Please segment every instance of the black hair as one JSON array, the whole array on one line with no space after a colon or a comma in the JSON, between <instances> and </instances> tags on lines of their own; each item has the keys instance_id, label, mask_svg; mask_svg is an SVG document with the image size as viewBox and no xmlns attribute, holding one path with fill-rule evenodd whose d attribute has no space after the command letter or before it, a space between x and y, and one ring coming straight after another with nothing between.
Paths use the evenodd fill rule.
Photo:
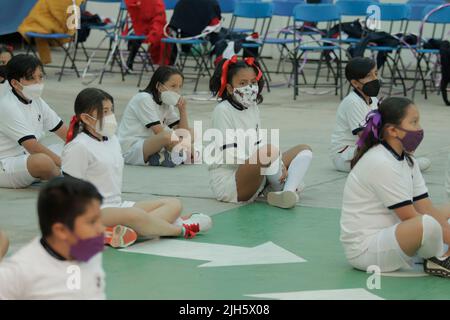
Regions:
<instances>
[{"instance_id":1,"label":"black hair","mask_svg":"<svg viewBox=\"0 0 450 320\"><path fill-rule=\"evenodd\" d=\"M100 128L102 128L103 122L103 102L108 99L114 106L114 101L112 96L106 92L100 89L96 88L85 88L78 94L75 100L74 106L74 110L77 120L69 130L72 134L70 139L66 142L69 142L75 138L79 132L81 132L83 128L83 124L80 117L81 114L85 113L89 114L96 110L97 114L97 120L100 121Z\"/></svg>"},{"instance_id":2,"label":"black hair","mask_svg":"<svg viewBox=\"0 0 450 320\"><path fill-rule=\"evenodd\" d=\"M255 61L253 66L249 66L245 61L241 60L234 63L230 63L228 67L227 78L227 84L232 84L233 77L237 74L239 70L249 68L253 68L256 74L258 74L258 68L260 71L260 67L257 61ZM223 65L227 59L222 59L217 65L213 75L210 80L209 87L214 96L218 95L221 88L221 84ZM232 95L230 95L226 88L219 97L220 101L226 100L227 101L240 110L245 109L244 106L235 100ZM263 97L261 93L264 87L264 80L262 76L258 81L258 88L257 103L259 104L263 102Z\"/></svg>"},{"instance_id":3,"label":"black hair","mask_svg":"<svg viewBox=\"0 0 450 320\"><path fill-rule=\"evenodd\" d=\"M27 80L33 80L33 75L38 68L40 68L44 74L44 70L42 62L37 58L35 56L23 54L18 54L20 55L13 56L11 60L7 63L7 78L10 84L13 79L20 81L23 77Z\"/></svg>"},{"instance_id":4,"label":"black hair","mask_svg":"<svg viewBox=\"0 0 450 320\"><path fill-rule=\"evenodd\" d=\"M71 230L73 230L76 218L84 214L88 205L94 200L102 202L103 198L95 186L89 182L71 177L58 177L49 181L41 190L39 194L37 206L40 229L43 237L49 237L52 233L52 226L56 223L61 223L66 226Z\"/></svg>"},{"instance_id":5,"label":"black hair","mask_svg":"<svg viewBox=\"0 0 450 320\"><path fill-rule=\"evenodd\" d=\"M348 62L345 69L345 74L346 78L350 83L351 81L352 80L357 80L365 78L376 65L374 60L370 58L366 57L355 57Z\"/></svg>"},{"instance_id":6,"label":"black hair","mask_svg":"<svg viewBox=\"0 0 450 320\"><path fill-rule=\"evenodd\" d=\"M404 97L390 97L385 99L380 103L378 107L378 111L381 116L381 122L378 129L379 134L379 138L375 137L371 130L366 138L362 147L358 147L354 157L351 162L352 169L356 164L363 156L368 150L377 145L383 140L384 130L387 125L392 125L399 126L405 117L407 113L409 107L415 103L411 100ZM412 160L410 156L406 153L406 158L409 164L412 165Z\"/></svg>"},{"instance_id":7,"label":"black hair","mask_svg":"<svg viewBox=\"0 0 450 320\"><path fill-rule=\"evenodd\" d=\"M161 95L158 89L158 85L159 83L163 84L167 82L170 78L170 77L174 75L178 75L182 77L184 82L184 76L181 71L176 68L172 66L160 66L154 73L147 87L140 92L146 92L151 94L154 100L158 105L162 105Z\"/></svg>"}]
</instances>

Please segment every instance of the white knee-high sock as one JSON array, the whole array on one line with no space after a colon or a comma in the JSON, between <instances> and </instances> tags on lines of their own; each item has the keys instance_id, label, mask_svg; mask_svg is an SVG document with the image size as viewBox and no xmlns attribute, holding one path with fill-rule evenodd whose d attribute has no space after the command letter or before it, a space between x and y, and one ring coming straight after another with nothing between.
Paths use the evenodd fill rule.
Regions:
<instances>
[{"instance_id":1,"label":"white knee-high sock","mask_svg":"<svg viewBox=\"0 0 450 320\"><path fill-rule=\"evenodd\" d=\"M274 191L281 191L283 188L283 183L279 181L282 175L282 168L281 164L282 162L281 157L278 157L269 167L267 171L270 172L277 172L271 175L266 175L267 179L271 186Z\"/></svg>"},{"instance_id":2,"label":"white knee-high sock","mask_svg":"<svg viewBox=\"0 0 450 320\"><path fill-rule=\"evenodd\" d=\"M291 162L288 169L288 176L285 183L283 191L296 191L299 186L302 182L310 165L312 158L312 152L309 150L304 150L299 152Z\"/></svg>"}]
</instances>

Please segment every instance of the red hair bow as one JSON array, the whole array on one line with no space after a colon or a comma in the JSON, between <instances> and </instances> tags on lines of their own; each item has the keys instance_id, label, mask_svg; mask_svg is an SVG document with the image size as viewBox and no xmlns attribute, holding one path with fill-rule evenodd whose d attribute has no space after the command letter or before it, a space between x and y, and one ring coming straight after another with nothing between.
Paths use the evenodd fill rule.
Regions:
<instances>
[{"instance_id":1,"label":"red hair bow","mask_svg":"<svg viewBox=\"0 0 450 320\"><path fill-rule=\"evenodd\" d=\"M237 63L238 59L236 54L229 59L225 61L222 67L221 85L220 89L217 96L221 97L226 87L228 74L229 65ZM253 57L248 57L243 59L244 62L249 66L253 67L257 69L257 73L256 80L258 81L260 80L262 76L262 72L259 67L255 64L255 58Z\"/></svg>"},{"instance_id":2,"label":"red hair bow","mask_svg":"<svg viewBox=\"0 0 450 320\"><path fill-rule=\"evenodd\" d=\"M71 119L68 131L67 130L66 143L68 143L73 139L74 135L74 131L75 123L76 125L79 121L79 120L75 114Z\"/></svg>"}]
</instances>

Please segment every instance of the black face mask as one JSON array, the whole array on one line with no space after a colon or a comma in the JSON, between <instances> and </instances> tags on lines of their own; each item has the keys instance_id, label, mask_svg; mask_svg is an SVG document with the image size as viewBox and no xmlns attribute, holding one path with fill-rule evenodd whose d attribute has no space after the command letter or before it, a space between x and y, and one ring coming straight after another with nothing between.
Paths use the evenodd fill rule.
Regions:
<instances>
[{"instance_id":1,"label":"black face mask","mask_svg":"<svg viewBox=\"0 0 450 320\"><path fill-rule=\"evenodd\" d=\"M381 81L377 79L373 80L364 84L363 83L362 91L364 94L370 97L374 97L378 96L381 86Z\"/></svg>"}]
</instances>

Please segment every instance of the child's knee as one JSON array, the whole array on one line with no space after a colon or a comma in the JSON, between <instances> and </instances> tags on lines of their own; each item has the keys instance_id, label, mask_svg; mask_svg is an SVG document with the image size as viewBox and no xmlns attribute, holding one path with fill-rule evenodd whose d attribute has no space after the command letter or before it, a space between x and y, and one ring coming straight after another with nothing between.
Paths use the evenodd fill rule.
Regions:
<instances>
[{"instance_id":1,"label":"child's knee","mask_svg":"<svg viewBox=\"0 0 450 320\"><path fill-rule=\"evenodd\" d=\"M312 154L312 149L309 145L303 144L302 144L298 146L299 150L300 150L299 153L305 151L310 151Z\"/></svg>"},{"instance_id":2,"label":"child's knee","mask_svg":"<svg viewBox=\"0 0 450 320\"><path fill-rule=\"evenodd\" d=\"M436 219L429 215L423 215L421 223L422 225L422 238L421 245L417 253L421 257L428 258L441 255L443 252L443 233L442 228L440 224Z\"/></svg>"},{"instance_id":3,"label":"child's knee","mask_svg":"<svg viewBox=\"0 0 450 320\"><path fill-rule=\"evenodd\" d=\"M276 146L269 144L267 144L259 149L259 161L263 163L264 165L264 161L270 163L278 159L280 155L280 151L279 150Z\"/></svg>"},{"instance_id":4,"label":"child's knee","mask_svg":"<svg viewBox=\"0 0 450 320\"><path fill-rule=\"evenodd\" d=\"M29 170L29 171L38 172L39 174L43 174L45 175L53 173L56 165L52 159L47 155L42 153L40 153L36 154L30 155L27 163Z\"/></svg>"},{"instance_id":5,"label":"child's knee","mask_svg":"<svg viewBox=\"0 0 450 320\"><path fill-rule=\"evenodd\" d=\"M164 145L168 145L174 142L173 140L172 142L172 132L170 131L164 130L158 134L161 138L163 142Z\"/></svg>"},{"instance_id":6,"label":"child's knee","mask_svg":"<svg viewBox=\"0 0 450 320\"><path fill-rule=\"evenodd\" d=\"M165 199L164 199L166 204L175 212L176 212L179 214L181 214L182 210L182 203L179 199L175 198L167 198Z\"/></svg>"}]
</instances>

